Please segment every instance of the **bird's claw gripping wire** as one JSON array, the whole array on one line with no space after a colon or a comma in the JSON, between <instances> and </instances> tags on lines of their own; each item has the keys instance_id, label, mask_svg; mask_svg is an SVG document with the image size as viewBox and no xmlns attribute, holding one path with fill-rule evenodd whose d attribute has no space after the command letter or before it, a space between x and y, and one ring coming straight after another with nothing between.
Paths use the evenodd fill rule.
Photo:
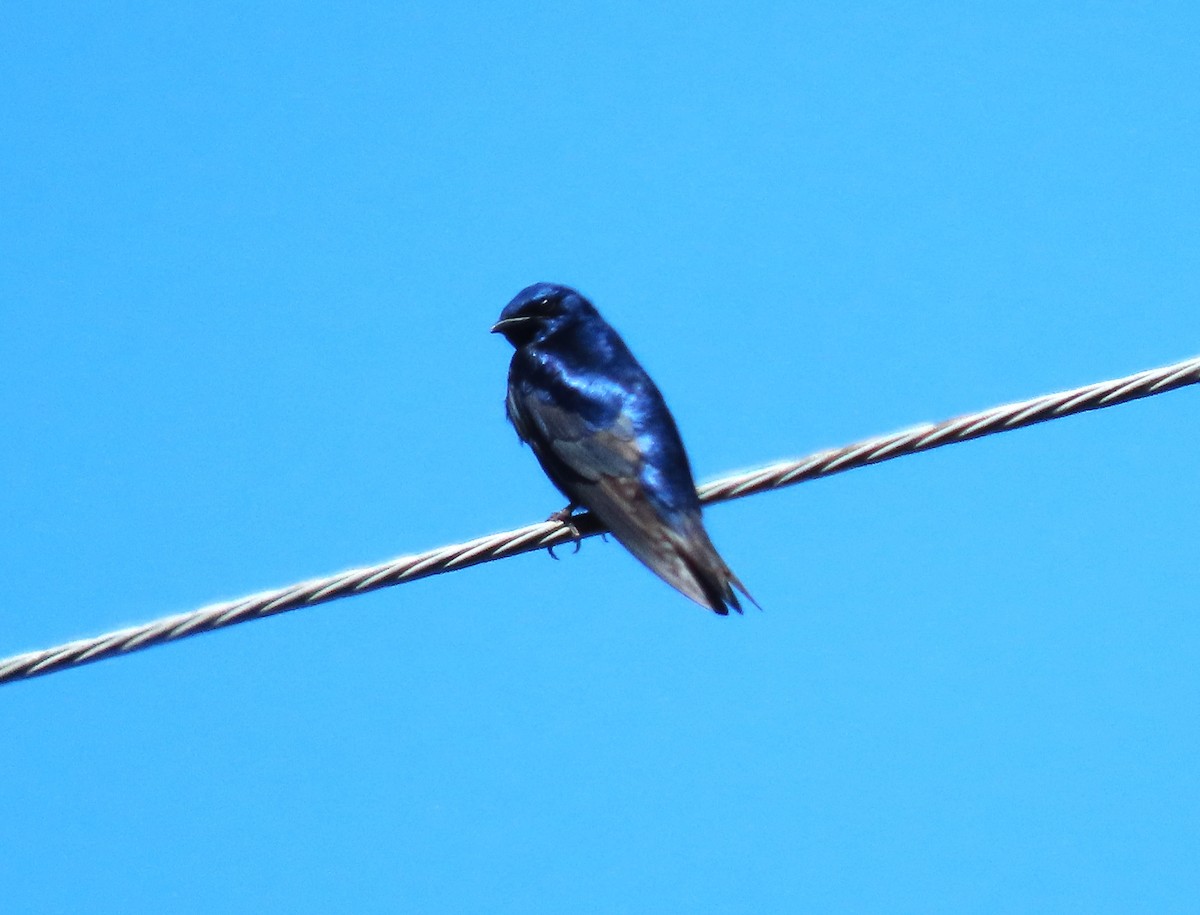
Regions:
<instances>
[{"instance_id":1,"label":"bird's claw gripping wire","mask_svg":"<svg viewBox=\"0 0 1200 915\"><path fill-rule=\"evenodd\" d=\"M552 514L546 520L550 522L555 522L565 525L572 536L574 545L573 555L580 551L582 536L578 529L573 522L573 512L578 506L573 502L564 508ZM554 551L554 546L550 545L547 549L551 557L557 560L558 558Z\"/></svg>"}]
</instances>

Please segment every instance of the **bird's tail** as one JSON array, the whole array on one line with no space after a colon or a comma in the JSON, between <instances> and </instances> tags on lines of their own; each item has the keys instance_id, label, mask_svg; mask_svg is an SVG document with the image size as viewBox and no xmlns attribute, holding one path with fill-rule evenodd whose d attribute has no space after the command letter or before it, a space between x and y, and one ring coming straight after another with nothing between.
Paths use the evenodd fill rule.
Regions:
<instances>
[{"instance_id":1,"label":"bird's tail","mask_svg":"<svg viewBox=\"0 0 1200 915\"><path fill-rule=\"evenodd\" d=\"M711 551L707 561L703 561L686 554L681 557L704 599L699 599L691 591L675 585L688 596L722 615L727 615L730 607L741 614L743 610L736 591L740 591L753 605L761 611L761 607L740 580L724 562L710 542L708 545Z\"/></svg>"},{"instance_id":2,"label":"bird's tail","mask_svg":"<svg viewBox=\"0 0 1200 915\"><path fill-rule=\"evenodd\" d=\"M639 555L642 560L661 577L691 599L721 615L727 615L731 608L739 613L743 611L737 590L758 609L762 608L722 558L711 541L699 516L688 520L677 530L672 530L666 548L650 561Z\"/></svg>"}]
</instances>

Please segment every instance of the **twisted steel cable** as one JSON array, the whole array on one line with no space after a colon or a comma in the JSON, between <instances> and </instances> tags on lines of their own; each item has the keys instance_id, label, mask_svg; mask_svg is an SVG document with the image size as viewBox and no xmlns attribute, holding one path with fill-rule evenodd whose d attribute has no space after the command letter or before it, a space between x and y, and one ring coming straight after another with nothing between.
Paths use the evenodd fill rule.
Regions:
<instances>
[{"instance_id":1,"label":"twisted steel cable","mask_svg":"<svg viewBox=\"0 0 1200 915\"><path fill-rule=\"evenodd\" d=\"M370 567L355 569L187 612L102 635L0 660L0 683L26 679L237 624L527 552L570 543L576 538L568 526L558 521L548 521L396 559ZM706 504L735 499L923 451L1158 394L1200 382L1200 356L1157 369L984 410L937 423L930 423L797 459L726 477L698 487L701 500ZM572 519L581 538L603 533L605 529L592 515L585 514Z\"/></svg>"}]
</instances>

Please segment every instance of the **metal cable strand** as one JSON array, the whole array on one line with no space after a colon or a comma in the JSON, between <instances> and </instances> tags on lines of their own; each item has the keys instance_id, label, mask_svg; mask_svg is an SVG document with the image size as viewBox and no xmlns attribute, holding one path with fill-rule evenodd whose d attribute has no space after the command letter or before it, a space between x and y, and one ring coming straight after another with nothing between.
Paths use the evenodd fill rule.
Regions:
<instances>
[{"instance_id":1,"label":"metal cable strand","mask_svg":"<svg viewBox=\"0 0 1200 915\"><path fill-rule=\"evenodd\" d=\"M559 521L548 521L396 559L374 566L352 570L184 613L99 636L0 660L0 683L29 678L260 618L573 541L571 530ZM1200 382L1200 361L1198 357L1164 367L913 428L720 479L699 487L700 499L706 504L739 498L922 451L1162 393ZM595 518L586 513L573 519L581 537L590 537L605 531Z\"/></svg>"}]
</instances>

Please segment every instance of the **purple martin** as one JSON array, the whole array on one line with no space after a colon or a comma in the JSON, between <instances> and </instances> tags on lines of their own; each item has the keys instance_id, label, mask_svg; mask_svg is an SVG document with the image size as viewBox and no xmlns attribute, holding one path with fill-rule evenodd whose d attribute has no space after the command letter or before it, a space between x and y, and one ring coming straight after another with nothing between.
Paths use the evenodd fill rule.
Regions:
<instances>
[{"instance_id":1,"label":"purple martin","mask_svg":"<svg viewBox=\"0 0 1200 915\"><path fill-rule=\"evenodd\" d=\"M705 529L690 464L674 420L657 387L615 331L584 296L567 286L540 282L524 289L505 307L491 332L500 333L516 348L509 368L506 413L521 440L529 444L548 478L570 500L566 509L550 517L570 523L571 512L580 506L589 510L648 568L692 600L724 616L730 608L742 612L734 587L758 606L715 549Z\"/></svg>"}]
</instances>

